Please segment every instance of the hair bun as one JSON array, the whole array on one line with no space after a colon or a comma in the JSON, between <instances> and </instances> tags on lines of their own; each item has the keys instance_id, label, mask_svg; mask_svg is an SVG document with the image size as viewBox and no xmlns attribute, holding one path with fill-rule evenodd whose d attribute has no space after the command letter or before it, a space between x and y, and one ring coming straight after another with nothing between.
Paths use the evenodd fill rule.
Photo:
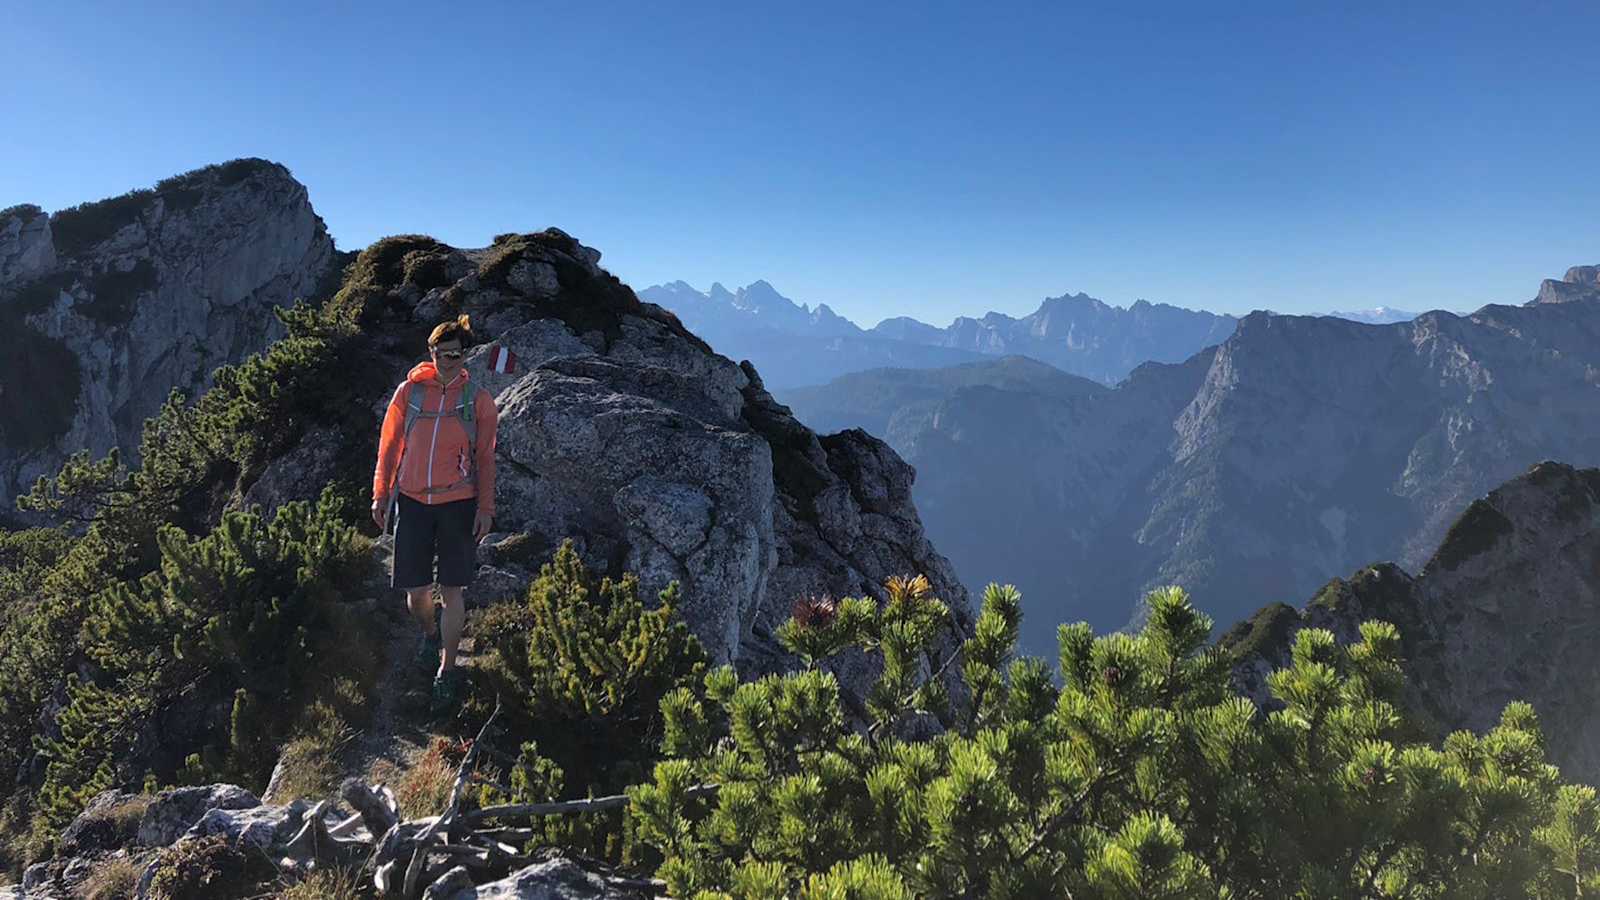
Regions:
<instances>
[{"instance_id":1,"label":"hair bun","mask_svg":"<svg viewBox=\"0 0 1600 900\"><path fill-rule=\"evenodd\" d=\"M458 317L457 322L462 328L471 331L470 318L468 314L463 314Z\"/></svg>"}]
</instances>

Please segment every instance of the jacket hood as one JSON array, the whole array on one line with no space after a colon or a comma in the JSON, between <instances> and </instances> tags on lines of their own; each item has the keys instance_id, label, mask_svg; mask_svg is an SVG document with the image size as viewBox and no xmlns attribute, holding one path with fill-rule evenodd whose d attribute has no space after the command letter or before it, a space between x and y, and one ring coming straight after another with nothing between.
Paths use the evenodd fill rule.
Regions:
<instances>
[{"instance_id":1,"label":"jacket hood","mask_svg":"<svg viewBox=\"0 0 1600 900\"><path fill-rule=\"evenodd\" d=\"M407 378L408 382L417 383L436 383L437 371L435 364L430 361L424 361L413 367L408 374ZM451 384L470 379L470 374L464 365Z\"/></svg>"}]
</instances>

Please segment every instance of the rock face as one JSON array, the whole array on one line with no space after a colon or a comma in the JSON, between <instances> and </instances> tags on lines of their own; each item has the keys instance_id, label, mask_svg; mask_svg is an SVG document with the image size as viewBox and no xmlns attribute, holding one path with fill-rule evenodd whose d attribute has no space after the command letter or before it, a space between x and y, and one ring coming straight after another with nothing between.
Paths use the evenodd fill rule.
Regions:
<instances>
[{"instance_id":1,"label":"rock face","mask_svg":"<svg viewBox=\"0 0 1600 900\"><path fill-rule=\"evenodd\" d=\"M402 280L365 286L382 316L370 326L373 343L389 349L365 365L393 373L393 381L372 396L371 434L313 433L267 468L258 496L285 497L323 483L338 458L360 451L375 433L391 391L425 349L420 336L446 315L470 314L480 343L466 356L470 376L495 394L498 411L496 539L480 550L480 582L499 597L519 595L562 538L573 537L587 564L603 572L637 572L646 598L677 580L685 619L713 656L755 673L784 664L771 632L803 594L878 595L890 575L925 573L963 624L971 621L966 590L925 537L910 495L913 472L887 445L861 432L820 439L771 398L755 369L720 356L664 309L647 303L598 266L599 253L554 229L539 234L506 236L490 249L463 251L426 241L369 248L367 254L432 254L437 263L409 265L443 273L428 287ZM496 346L510 350L519 361L515 373L494 374L487 363Z\"/></svg>"},{"instance_id":2,"label":"rock face","mask_svg":"<svg viewBox=\"0 0 1600 900\"><path fill-rule=\"evenodd\" d=\"M1360 623L1374 618L1392 622L1401 630L1410 699L1440 738L1456 729L1489 730L1511 700L1527 700L1538 712L1551 757L1567 780L1590 783L1600 780L1600 689L1591 677L1600 612L1600 471L1545 461L1472 503L1414 577L1395 564L1377 564L1327 584L1302 611L1276 604L1235 627L1220 642L1236 654L1235 680L1242 691L1264 706L1276 706L1265 686L1265 674L1288 663L1294 633L1303 627L1325 627L1346 643L1358 641Z\"/></svg>"},{"instance_id":3,"label":"rock face","mask_svg":"<svg viewBox=\"0 0 1600 900\"><path fill-rule=\"evenodd\" d=\"M505 878L486 884L473 886L465 868L453 869L432 885L424 895L424 900L629 900L638 895L613 889L601 878L566 859L557 859L525 868Z\"/></svg>"},{"instance_id":4,"label":"rock face","mask_svg":"<svg viewBox=\"0 0 1600 900\"><path fill-rule=\"evenodd\" d=\"M1249 315L1228 340L1177 365L1146 363L1116 388L1095 392L1042 378L1020 381L999 369L887 413L889 442L919 471L915 498L930 536L974 589L991 580L1011 581L1025 593L1024 648L1053 657L1055 624L1083 619L1103 630L1139 621L1136 603L1150 588L1180 584L1219 625L1238 620L1265 604L1308 596L1329 578L1383 558L1417 570L1470 501L1544 458L1590 467L1600 460L1600 297L1565 302L1485 307L1465 317L1435 310L1406 323L1374 326L1324 317ZM863 373L864 383L836 393L868 397L892 394L890 373Z\"/></svg>"},{"instance_id":5,"label":"rock face","mask_svg":"<svg viewBox=\"0 0 1600 900\"><path fill-rule=\"evenodd\" d=\"M1543 281L1537 296L1531 303L1560 303L1593 299L1600 296L1600 266L1576 266L1569 269L1561 280L1547 279Z\"/></svg>"},{"instance_id":6,"label":"rock face","mask_svg":"<svg viewBox=\"0 0 1600 900\"><path fill-rule=\"evenodd\" d=\"M315 295L335 262L334 246L301 185L281 166L259 160L241 160L164 181L159 187L45 216L35 207L16 207L0 216L0 319L41 355L5 371L0 434L0 508L5 508L41 474L53 475L70 452L86 448L98 457L119 446L128 461L135 462L144 420L156 413L174 388L192 397L209 385L214 368L257 352L283 333L271 310Z\"/></svg>"}]
</instances>

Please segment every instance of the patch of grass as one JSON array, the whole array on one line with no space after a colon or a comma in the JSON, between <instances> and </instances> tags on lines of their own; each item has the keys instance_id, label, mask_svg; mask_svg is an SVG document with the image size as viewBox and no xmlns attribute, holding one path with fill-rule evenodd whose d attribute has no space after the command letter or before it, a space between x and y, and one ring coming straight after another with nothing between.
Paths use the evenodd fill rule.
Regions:
<instances>
[{"instance_id":1,"label":"patch of grass","mask_svg":"<svg viewBox=\"0 0 1600 900\"><path fill-rule=\"evenodd\" d=\"M340 754L356 734L335 711L325 704L317 702L306 713L304 722L297 730L301 736L290 741L282 750L279 761L284 770L284 779L280 782L278 796L282 803L306 797L322 798L336 793L341 777Z\"/></svg>"},{"instance_id":2,"label":"patch of grass","mask_svg":"<svg viewBox=\"0 0 1600 900\"><path fill-rule=\"evenodd\" d=\"M359 900L368 896L366 881L358 868L317 869L304 879L289 886L276 895L276 900Z\"/></svg>"},{"instance_id":3,"label":"patch of grass","mask_svg":"<svg viewBox=\"0 0 1600 900\"><path fill-rule=\"evenodd\" d=\"M111 857L98 864L78 890L82 900L128 900L133 897L141 871L130 857Z\"/></svg>"},{"instance_id":4,"label":"patch of grass","mask_svg":"<svg viewBox=\"0 0 1600 900\"><path fill-rule=\"evenodd\" d=\"M370 781L387 784L393 789L403 818L412 819L438 814L445 808L456 777L457 769L467 749L462 742L435 735L426 751L420 755L407 767L402 769L386 761L381 761L371 769Z\"/></svg>"}]
</instances>

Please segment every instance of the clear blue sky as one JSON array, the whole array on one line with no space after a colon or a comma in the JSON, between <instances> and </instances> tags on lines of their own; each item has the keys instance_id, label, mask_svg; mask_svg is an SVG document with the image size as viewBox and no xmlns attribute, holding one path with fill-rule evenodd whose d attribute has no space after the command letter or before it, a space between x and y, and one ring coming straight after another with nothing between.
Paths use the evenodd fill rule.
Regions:
<instances>
[{"instance_id":1,"label":"clear blue sky","mask_svg":"<svg viewBox=\"0 0 1600 900\"><path fill-rule=\"evenodd\" d=\"M1540 279L1600 260L1600 4L1206 4L1003 7L986 4L618 4L333 3L100 4L3 1L7 73L0 88L0 206L32 201L50 210L119 193L210 162L259 155L290 166L343 248L358 248L386 234L422 231L459 246L481 246L498 232L558 226L605 253L603 264L636 288L670 280L737 286L762 277L796 300L827 303L865 325L901 313L943 324L956 314L1029 313L1043 297L1082 290L1120 306L1141 298L1224 312L1372 307L1465 309L1532 298Z\"/></svg>"}]
</instances>

